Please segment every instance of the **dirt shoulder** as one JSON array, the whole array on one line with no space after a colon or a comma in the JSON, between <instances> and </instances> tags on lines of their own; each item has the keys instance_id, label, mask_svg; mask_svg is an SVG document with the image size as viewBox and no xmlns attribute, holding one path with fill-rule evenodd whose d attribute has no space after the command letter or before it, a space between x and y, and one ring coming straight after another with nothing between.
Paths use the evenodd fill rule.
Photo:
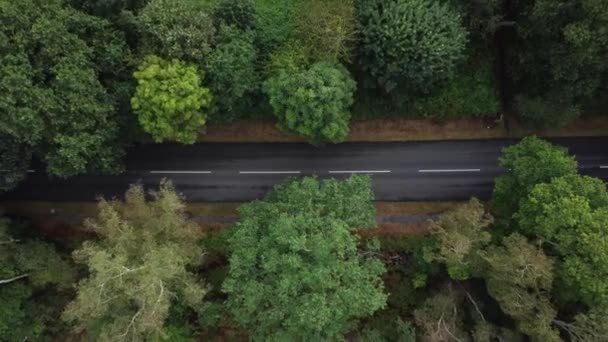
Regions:
<instances>
[{"instance_id":1,"label":"dirt shoulder","mask_svg":"<svg viewBox=\"0 0 608 342\"><path fill-rule=\"evenodd\" d=\"M346 141L354 142L411 141L444 140L487 139L508 138L516 138L533 134L550 137L585 136L599 136L608 134L608 116L596 116L589 118L583 118L563 127L540 130L527 129L516 122L511 122L508 132L502 125L495 125L483 119L466 119L450 120L443 122L434 122L430 120L418 119L389 118L354 121L351 125L351 131ZM206 132L199 137L200 142L301 142L305 141L300 137L280 131L272 121L250 121L239 121L228 124L212 124L207 127Z\"/></svg>"}]
</instances>

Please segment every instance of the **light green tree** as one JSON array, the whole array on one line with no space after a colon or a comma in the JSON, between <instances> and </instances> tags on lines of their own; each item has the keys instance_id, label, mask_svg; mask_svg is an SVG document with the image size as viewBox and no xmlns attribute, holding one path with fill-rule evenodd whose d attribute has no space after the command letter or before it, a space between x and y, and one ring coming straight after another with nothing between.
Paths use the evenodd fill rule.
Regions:
<instances>
[{"instance_id":1,"label":"light green tree","mask_svg":"<svg viewBox=\"0 0 608 342\"><path fill-rule=\"evenodd\" d=\"M131 101L133 109L143 130L149 133L156 142L168 141L175 141L187 144L191 144L195 142L206 122L206 111L213 99L208 89L201 86L201 81L198 70L195 66L176 60L168 61L153 55L147 57L134 75L138 83L135 94Z\"/></svg>"},{"instance_id":2,"label":"light green tree","mask_svg":"<svg viewBox=\"0 0 608 342\"><path fill-rule=\"evenodd\" d=\"M482 203L476 199L472 199L470 202L444 214L432 221L431 230L436 242L433 247L425 249L425 260L445 263L449 276L456 280L466 280L477 272L479 251L490 243L491 236L487 229L492 222L492 217L485 210Z\"/></svg>"},{"instance_id":3,"label":"light green tree","mask_svg":"<svg viewBox=\"0 0 608 342\"><path fill-rule=\"evenodd\" d=\"M142 340L166 337L167 330L165 324L171 307L177 304L193 308L200 305L206 292L205 287L197 278L191 269L202 261L202 250L197 241L199 234L197 224L185 218L185 205L170 183L162 181L159 192L152 193L153 200L147 201L142 186L133 186L127 191L124 202L103 200L99 203L97 218L86 221L86 226L98 235L98 239L86 241L73 255L76 261L86 266L90 274L78 284L76 299L68 305L63 315L65 320L74 324L77 329L84 329L97 340Z\"/></svg>"},{"instance_id":4,"label":"light green tree","mask_svg":"<svg viewBox=\"0 0 608 342\"><path fill-rule=\"evenodd\" d=\"M503 311L514 319L519 330L531 337L533 341L561 341L558 332L552 324L557 314L556 310L551 303L549 297L553 280L553 260L544 254L542 249L531 244L522 236L515 233L503 239L503 246L492 246L482 253L482 257L486 264L484 272L484 277L489 294L499 303Z\"/></svg>"},{"instance_id":5,"label":"light green tree","mask_svg":"<svg viewBox=\"0 0 608 342\"><path fill-rule=\"evenodd\" d=\"M334 180L319 181L315 178L293 179L279 185L263 200L242 206L239 210L239 221L233 226L229 242L229 273L222 287L228 296L227 305L236 322L250 330L253 339L268 340L327 340L340 339L355 327L357 322L384 307L387 299L380 276L384 271L384 265L367 252L358 250L359 237L351 232L355 229L373 227L375 219L372 201L371 180L367 177L352 177L344 181Z\"/></svg>"},{"instance_id":6,"label":"light green tree","mask_svg":"<svg viewBox=\"0 0 608 342\"><path fill-rule=\"evenodd\" d=\"M335 143L344 141L348 134L351 115L349 109L352 103L356 85L352 77L342 65L328 62L321 62L315 64L307 70L294 74L284 72L268 80L265 84L265 89L270 99L270 103L279 122L279 127L305 137L315 144L326 142L331 142Z\"/></svg>"},{"instance_id":7,"label":"light green tree","mask_svg":"<svg viewBox=\"0 0 608 342\"><path fill-rule=\"evenodd\" d=\"M520 202L536 184L548 182L553 178L568 175L573 175L577 173L577 163L574 157L570 156L565 148L556 146L535 136L531 136L523 139L517 144L504 148L500 160L500 165L507 170L507 174L496 179L492 201L493 211L498 219L509 220L516 211Z\"/></svg>"},{"instance_id":8,"label":"light green tree","mask_svg":"<svg viewBox=\"0 0 608 342\"><path fill-rule=\"evenodd\" d=\"M608 240L608 197L605 184L599 179L576 175L556 178L549 183L536 185L525 199L521 203L520 208L515 216L522 230L537 237L543 242L547 243L546 247L559 255L560 261L557 269L559 293L564 299L581 301L590 306L599 305L608 305Z\"/></svg>"}]
</instances>

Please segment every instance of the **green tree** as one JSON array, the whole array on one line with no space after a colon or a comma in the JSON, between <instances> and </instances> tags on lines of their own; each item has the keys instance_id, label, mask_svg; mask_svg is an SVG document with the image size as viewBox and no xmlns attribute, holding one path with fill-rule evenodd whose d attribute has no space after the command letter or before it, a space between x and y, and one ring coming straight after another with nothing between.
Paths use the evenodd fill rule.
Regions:
<instances>
[{"instance_id":1,"label":"green tree","mask_svg":"<svg viewBox=\"0 0 608 342\"><path fill-rule=\"evenodd\" d=\"M413 312L416 323L421 329L427 341L461 341L469 338L464 326L464 316L462 296L460 296L452 290L447 288L431 297L427 298L421 306Z\"/></svg>"},{"instance_id":2,"label":"green tree","mask_svg":"<svg viewBox=\"0 0 608 342\"><path fill-rule=\"evenodd\" d=\"M142 9L138 17L138 23L141 33L141 43L143 54L154 54L166 58L175 58L198 64L202 64L213 48L215 31L212 19L198 2L194 1L152 0Z\"/></svg>"},{"instance_id":3,"label":"green tree","mask_svg":"<svg viewBox=\"0 0 608 342\"><path fill-rule=\"evenodd\" d=\"M355 13L355 9L354 0L307 0L305 3L305 10L300 11L297 20L295 34L294 34L299 43L308 48L309 52L313 61L331 60L347 62L351 61L354 48L356 43L357 25L357 19Z\"/></svg>"},{"instance_id":4,"label":"green tree","mask_svg":"<svg viewBox=\"0 0 608 342\"><path fill-rule=\"evenodd\" d=\"M78 329L84 329L100 340L144 340L148 338L166 336L164 328L170 309L176 305L195 307L201 304L207 290L190 269L202 261L202 250L197 241L199 236L197 223L185 219L185 205L170 183L163 181L158 192L152 193L153 200L147 201L142 186L133 186L127 191L124 202L103 200L99 202L97 218L86 221L87 228L99 235L98 239L86 241L73 255L76 261L86 266L90 274L77 285L77 298L66 307L63 317L66 321L74 323Z\"/></svg>"},{"instance_id":5,"label":"green tree","mask_svg":"<svg viewBox=\"0 0 608 342\"><path fill-rule=\"evenodd\" d=\"M577 173L577 163L574 157L570 156L565 148L559 147L537 137L533 136L522 139L518 144L504 148L500 160L500 165L507 170L507 174L496 179L492 202L494 212L499 219L510 220L512 215L517 211L520 200L525 197L536 184L548 182L553 178L568 175L573 175Z\"/></svg>"},{"instance_id":6,"label":"green tree","mask_svg":"<svg viewBox=\"0 0 608 342\"><path fill-rule=\"evenodd\" d=\"M493 298L499 303L503 311L514 319L520 331L531 337L533 341L561 341L558 333L552 324L557 314L549 299L553 278L553 260L544 254L542 249L532 245L522 236L515 233L503 239L503 246L492 246L482 253L482 258L487 264L484 271L484 277L488 291Z\"/></svg>"},{"instance_id":7,"label":"green tree","mask_svg":"<svg viewBox=\"0 0 608 342\"><path fill-rule=\"evenodd\" d=\"M218 95L213 97L212 109L209 120L220 121L230 121L236 119L254 105L254 95L259 91L261 80L256 68L256 51L252 32L242 32L231 26L222 26L219 33L218 44L210 54L206 68L209 87L212 93Z\"/></svg>"},{"instance_id":8,"label":"green tree","mask_svg":"<svg viewBox=\"0 0 608 342\"><path fill-rule=\"evenodd\" d=\"M243 31L249 30L254 28L256 24L256 14L253 0L222 0L213 10L213 17L217 27L225 26L234 26Z\"/></svg>"},{"instance_id":9,"label":"green tree","mask_svg":"<svg viewBox=\"0 0 608 342\"><path fill-rule=\"evenodd\" d=\"M359 238L352 230L374 226L375 217L370 178L355 176L344 181L332 180L319 181L315 178L293 179L279 185L263 200L242 206L239 210L239 221L233 226L229 242L229 273L222 287L228 296L227 306L239 324L250 329L253 338L263 340L312 340L339 339L353 329L358 320L370 315L384 306L387 299L380 276L385 271L382 263L364 251L358 251Z\"/></svg>"},{"instance_id":10,"label":"green tree","mask_svg":"<svg viewBox=\"0 0 608 342\"><path fill-rule=\"evenodd\" d=\"M328 62L315 63L310 69L295 75L284 73L272 78L265 83L265 88L276 116L282 129L296 133L305 137L315 144L326 142L340 142L345 140L348 134L351 115L348 109L352 103L356 85L352 77L342 65Z\"/></svg>"},{"instance_id":11,"label":"green tree","mask_svg":"<svg viewBox=\"0 0 608 342\"><path fill-rule=\"evenodd\" d=\"M540 98L539 103L549 106L544 111L547 126L556 122L549 112L555 105L554 100L559 100L563 108L572 108L597 95L603 78L608 70L608 61L605 57L608 53L608 7L603 0L535 0L518 3L517 31L518 37L512 60L515 80L524 95L531 99ZM566 116L563 120L575 118L577 116ZM564 113L563 109L557 113ZM562 119L556 123L563 123Z\"/></svg>"},{"instance_id":12,"label":"green tree","mask_svg":"<svg viewBox=\"0 0 608 342\"><path fill-rule=\"evenodd\" d=\"M7 191L15 187L21 180L25 178L26 173L31 161L31 148L25 144L19 142L13 137L0 135L0 192Z\"/></svg>"},{"instance_id":13,"label":"green tree","mask_svg":"<svg viewBox=\"0 0 608 342\"><path fill-rule=\"evenodd\" d=\"M15 1L1 0L0 5L0 48L0 91L3 95L0 101L0 134L9 136L21 143L35 147L47 162L49 174L65 177L90 171L110 173L119 171L123 151L117 140L118 129L111 100L106 89L99 80L101 74L125 48L120 34L111 30L106 21L84 14L66 6L59 0L23 0ZM119 51L111 56L104 53L109 51Z\"/></svg>"},{"instance_id":14,"label":"green tree","mask_svg":"<svg viewBox=\"0 0 608 342\"><path fill-rule=\"evenodd\" d=\"M522 230L539 238L560 256L560 262L557 272L560 288L559 294L565 299L582 301L590 306L608 304L608 247L608 197L605 184L599 179L583 176L573 175L553 179L550 183L536 185L526 198L522 200L519 212L515 215Z\"/></svg>"},{"instance_id":15,"label":"green tree","mask_svg":"<svg viewBox=\"0 0 608 342\"><path fill-rule=\"evenodd\" d=\"M522 95L516 96L514 101L515 107L521 118L528 124L537 127L541 127L562 126L576 119L580 114L581 110L580 106L573 104L571 100L559 94L552 94L541 97L529 97Z\"/></svg>"},{"instance_id":16,"label":"green tree","mask_svg":"<svg viewBox=\"0 0 608 342\"><path fill-rule=\"evenodd\" d=\"M46 305L45 298L56 296L57 292L68 289L72 285L74 278L74 272L70 264L60 256L53 245L39 240L16 238L9 230L11 223L6 219L0 217L0 300L2 304L0 311L0 341L18 341L43 338L50 330L57 329L58 322L53 321L61 308L57 306Z\"/></svg>"},{"instance_id":17,"label":"green tree","mask_svg":"<svg viewBox=\"0 0 608 342\"><path fill-rule=\"evenodd\" d=\"M459 280L465 280L475 273L478 266L478 252L490 243L491 236L487 229L492 222L492 217L486 213L482 203L476 199L472 199L470 202L444 214L432 222L431 229L436 241L433 249L428 248L425 252L425 259L445 263L449 275L452 279Z\"/></svg>"},{"instance_id":18,"label":"green tree","mask_svg":"<svg viewBox=\"0 0 608 342\"><path fill-rule=\"evenodd\" d=\"M195 66L176 60L169 61L153 55L147 57L134 75L138 82L136 92L131 101L134 112L138 116L138 120L144 131L149 132L157 143L167 140L190 144L195 142L206 122L206 115L205 111L210 105L212 98L210 91L202 86L198 70Z\"/></svg>"},{"instance_id":19,"label":"green tree","mask_svg":"<svg viewBox=\"0 0 608 342\"><path fill-rule=\"evenodd\" d=\"M363 0L359 5L358 11L361 24L361 40L360 65L375 78L379 86L389 93L398 86L405 86L412 91L421 92L428 92L437 84L450 78L455 74L458 63L464 59L464 52L467 41L467 34L459 14L448 5L436 0Z\"/></svg>"}]
</instances>

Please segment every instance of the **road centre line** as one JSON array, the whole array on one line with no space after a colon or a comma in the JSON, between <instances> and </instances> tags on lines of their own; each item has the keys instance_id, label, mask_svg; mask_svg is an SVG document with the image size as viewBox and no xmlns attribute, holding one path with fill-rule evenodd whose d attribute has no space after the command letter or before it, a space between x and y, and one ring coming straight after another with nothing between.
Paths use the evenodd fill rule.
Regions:
<instances>
[{"instance_id":1,"label":"road centre line","mask_svg":"<svg viewBox=\"0 0 608 342\"><path fill-rule=\"evenodd\" d=\"M210 174L213 172L209 171L180 171L168 170L165 170L161 171L149 171L150 174Z\"/></svg>"},{"instance_id":2,"label":"road centre line","mask_svg":"<svg viewBox=\"0 0 608 342\"><path fill-rule=\"evenodd\" d=\"M239 171L239 174L299 174L302 172L300 171Z\"/></svg>"},{"instance_id":3,"label":"road centre line","mask_svg":"<svg viewBox=\"0 0 608 342\"><path fill-rule=\"evenodd\" d=\"M608 166L599 166L600 169L608 169Z\"/></svg>"},{"instance_id":4,"label":"road centre line","mask_svg":"<svg viewBox=\"0 0 608 342\"><path fill-rule=\"evenodd\" d=\"M456 172L479 172L482 170L478 169L453 169L435 170L428 169L424 170L418 170L419 173L437 173Z\"/></svg>"},{"instance_id":5,"label":"road centre line","mask_svg":"<svg viewBox=\"0 0 608 342\"><path fill-rule=\"evenodd\" d=\"M350 171L329 171L330 174L347 174L364 173L368 173L366 174L373 173L389 173L392 171L388 170L363 170L361 171L357 170L354 170Z\"/></svg>"},{"instance_id":6,"label":"road centre line","mask_svg":"<svg viewBox=\"0 0 608 342\"><path fill-rule=\"evenodd\" d=\"M27 173L34 173L37 171L33 170L29 169L31 170L27 170Z\"/></svg>"}]
</instances>

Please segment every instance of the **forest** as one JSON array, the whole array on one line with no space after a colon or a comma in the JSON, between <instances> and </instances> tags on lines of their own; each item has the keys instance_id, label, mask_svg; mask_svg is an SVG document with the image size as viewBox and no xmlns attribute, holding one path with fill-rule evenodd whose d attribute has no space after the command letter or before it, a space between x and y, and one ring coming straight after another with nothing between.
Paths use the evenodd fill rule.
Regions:
<instances>
[{"instance_id":1,"label":"forest","mask_svg":"<svg viewBox=\"0 0 608 342\"><path fill-rule=\"evenodd\" d=\"M12 189L24 177L33 157L43 162L49 176L64 178L81 174L116 174L124 170L125 149L136 143L173 142L191 144L205 134L205 127L211 123L266 119L274 121L283 131L294 133L317 145L344 141L352 121L391 115L436 120L469 117L495 117L506 109L530 127L558 127L592 111L608 97L606 77L608 68L608 5L602 0L217 0L0 0L0 118L0 190Z\"/></svg>"},{"instance_id":2,"label":"forest","mask_svg":"<svg viewBox=\"0 0 608 342\"><path fill-rule=\"evenodd\" d=\"M432 218L428 234L378 235L371 177L356 175L346 179L292 178L278 184L262 199L239 206L237 222L217 231L203 231L187 209L186 201L167 179L154 190L135 184L120 198L101 199L79 233L60 237L40 234L26 218L0 214L0 341L534 341L608 341L608 195L604 181L580 174L576 159L567 150L533 135L503 150L499 165L507 172L497 178L491 200L474 199ZM66 178L84 174L120 174L127 149L135 144L196 143L209 124L264 119L319 146L344 141L354 120L391 116L444 120L467 117L495 117L504 111L531 127L556 127L592 113L608 99L608 5L605 0L13 0L0 0L0 192L12 190L24 179L33 161L43 162L50 177Z\"/></svg>"}]
</instances>

